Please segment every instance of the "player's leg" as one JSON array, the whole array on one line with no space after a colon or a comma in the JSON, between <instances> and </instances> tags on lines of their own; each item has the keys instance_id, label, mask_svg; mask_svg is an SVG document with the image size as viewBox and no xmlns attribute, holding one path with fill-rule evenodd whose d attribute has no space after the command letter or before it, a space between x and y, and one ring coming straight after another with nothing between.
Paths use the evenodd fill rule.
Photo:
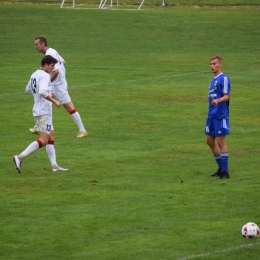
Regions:
<instances>
[{"instance_id":1,"label":"player's leg","mask_svg":"<svg viewBox=\"0 0 260 260\"><path fill-rule=\"evenodd\" d=\"M49 125L49 116L41 116L36 118L36 126L35 128L36 130L39 134L39 138L35 141L30 144L29 145L23 152L18 155L13 156L13 160L15 164L15 166L18 172L21 173L21 164L24 158L35 152L42 147L46 145L48 141L51 128L51 125Z\"/></svg>"},{"instance_id":2,"label":"player's leg","mask_svg":"<svg viewBox=\"0 0 260 260\"><path fill-rule=\"evenodd\" d=\"M223 179L231 177L229 176L228 161L229 161L228 154L228 149L225 140L225 136L219 136L218 138L217 136L217 142L219 147L220 147L221 156L221 160L222 176L221 174L220 178Z\"/></svg>"},{"instance_id":3,"label":"player's leg","mask_svg":"<svg viewBox=\"0 0 260 260\"><path fill-rule=\"evenodd\" d=\"M220 176L222 172L221 165L221 158L220 149L216 142L215 131L215 127L213 121L213 119L209 118L208 118L206 122L205 130L206 138L206 142L208 146L209 146L211 150L218 167L217 171L210 175L213 177L216 176Z\"/></svg>"},{"instance_id":4,"label":"player's leg","mask_svg":"<svg viewBox=\"0 0 260 260\"><path fill-rule=\"evenodd\" d=\"M81 117L79 113L76 109L71 101L69 103L63 104L64 108L69 112L73 119L76 124L77 124L79 131L77 135L77 137L87 137L88 135L88 134L85 128L81 119Z\"/></svg>"},{"instance_id":5,"label":"player's leg","mask_svg":"<svg viewBox=\"0 0 260 260\"><path fill-rule=\"evenodd\" d=\"M68 169L63 168L58 165L56 161L56 153L54 143L55 139L55 135L54 130L51 130L48 142L46 146L46 151L47 153L52 166L52 171L67 171Z\"/></svg>"},{"instance_id":6,"label":"player's leg","mask_svg":"<svg viewBox=\"0 0 260 260\"><path fill-rule=\"evenodd\" d=\"M21 164L24 158L35 152L39 149L45 145L46 145L48 139L48 135L44 133L39 132L40 137L39 139L35 141L30 144L29 145L23 152L18 155L15 155L13 158L13 160L15 164L16 168L19 173L21 173Z\"/></svg>"},{"instance_id":7,"label":"player's leg","mask_svg":"<svg viewBox=\"0 0 260 260\"><path fill-rule=\"evenodd\" d=\"M215 160L218 166L218 169L212 174L211 175L212 177L219 176L220 176L222 172L221 155L219 147L216 143L215 141L215 137L209 136L207 136L206 141L211 150Z\"/></svg>"},{"instance_id":8,"label":"player's leg","mask_svg":"<svg viewBox=\"0 0 260 260\"><path fill-rule=\"evenodd\" d=\"M72 118L77 125L79 130L77 137L87 137L88 135L88 134L84 126L79 113L78 112L75 108L72 102L68 92L67 89L67 85L65 84L63 85L53 86L53 89L57 98L68 112L69 112L72 117Z\"/></svg>"},{"instance_id":9,"label":"player's leg","mask_svg":"<svg viewBox=\"0 0 260 260\"><path fill-rule=\"evenodd\" d=\"M225 141L225 136L221 136L217 137L217 143L220 149L220 152L223 153L228 152L228 148Z\"/></svg>"},{"instance_id":10,"label":"player's leg","mask_svg":"<svg viewBox=\"0 0 260 260\"><path fill-rule=\"evenodd\" d=\"M46 146L46 150L47 154L52 166L52 168L54 168L58 167L56 160L56 153L54 145L54 138L55 140L54 134L54 130L51 130L47 145Z\"/></svg>"},{"instance_id":11,"label":"player's leg","mask_svg":"<svg viewBox=\"0 0 260 260\"><path fill-rule=\"evenodd\" d=\"M207 135L206 138L206 142L207 144L210 148L214 156L216 155L220 155L220 149L218 145L217 143L216 145L215 139L217 139L213 136L211 136Z\"/></svg>"},{"instance_id":12,"label":"player's leg","mask_svg":"<svg viewBox=\"0 0 260 260\"><path fill-rule=\"evenodd\" d=\"M220 177L220 179L225 179L231 177L229 176L228 161L228 148L226 144L225 138L229 133L229 121L225 119L221 119L223 120L217 120L219 121L218 124L216 137L217 139L217 143L220 149L221 158L221 162L222 174Z\"/></svg>"}]
</instances>

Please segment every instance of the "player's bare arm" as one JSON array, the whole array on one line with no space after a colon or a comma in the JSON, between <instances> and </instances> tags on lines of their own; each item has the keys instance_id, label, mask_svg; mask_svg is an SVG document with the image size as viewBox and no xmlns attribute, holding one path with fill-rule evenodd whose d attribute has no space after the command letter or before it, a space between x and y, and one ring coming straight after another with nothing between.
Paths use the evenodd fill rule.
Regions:
<instances>
[{"instance_id":1,"label":"player's bare arm","mask_svg":"<svg viewBox=\"0 0 260 260\"><path fill-rule=\"evenodd\" d=\"M52 83L57 77L59 73L59 70L57 69L53 71L52 72L50 79Z\"/></svg>"},{"instance_id":2,"label":"player's bare arm","mask_svg":"<svg viewBox=\"0 0 260 260\"><path fill-rule=\"evenodd\" d=\"M216 99L212 98L212 102L211 102L213 106L217 106L219 104L217 103L222 103L228 101L229 99L229 95L228 94L224 94L224 96L218 99Z\"/></svg>"},{"instance_id":3,"label":"player's bare arm","mask_svg":"<svg viewBox=\"0 0 260 260\"><path fill-rule=\"evenodd\" d=\"M51 102L58 107L62 106L61 105L60 101L54 99L50 96L46 96L48 97L44 98Z\"/></svg>"}]
</instances>

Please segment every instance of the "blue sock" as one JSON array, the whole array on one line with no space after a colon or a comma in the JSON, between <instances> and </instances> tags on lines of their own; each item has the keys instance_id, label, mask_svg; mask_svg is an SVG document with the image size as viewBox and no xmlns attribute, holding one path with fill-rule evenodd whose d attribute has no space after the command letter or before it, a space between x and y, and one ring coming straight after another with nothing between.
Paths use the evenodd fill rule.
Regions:
<instances>
[{"instance_id":1,"label":"blue sock","mask_svg":"<svg viewBox=\"0 0 260 260\"><path fill-rule=\"evenodd\" d=\"M219 168L222 169L222 164L221 155L215 155L214 157L217 163Z\"/></svg>"},{"instance_id":2,"label":"blue sock","mask_svg":"<svg viewBox=\"0 0 260 260\"><path fill-rule=\"evenodd\" d=\"M221 153L221 164L222 172L228 173L228 152L223 152L225 153Z\"/></svg>"}]
</instances>

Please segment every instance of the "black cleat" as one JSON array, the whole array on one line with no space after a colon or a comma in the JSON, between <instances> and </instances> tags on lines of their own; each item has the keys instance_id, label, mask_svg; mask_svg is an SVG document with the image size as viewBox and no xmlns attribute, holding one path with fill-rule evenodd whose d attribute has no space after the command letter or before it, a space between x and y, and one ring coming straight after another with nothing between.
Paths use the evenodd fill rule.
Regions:
<instances>
[{"instance_id":1,"label":"black cleat","mask_svg":"<svg viewBox=\"0 0 260 260\"><path fill-rule=\"evenodd\" d=\"M219 179L223 180L229 178L230 178L229 174L225 172L222 172L222 173L219 178Z\"/></svg>"},{"instance_id":2,"label":"black cleat","mask_svg":"<svg viewBox=\"0 0 260 260\"><path fill-rule=\"evenodd\" d=\"M223 171L219 168L215 173L211 174L212 177L219 176L221 176L222 172Z\"/></svg>"}]
</instances>

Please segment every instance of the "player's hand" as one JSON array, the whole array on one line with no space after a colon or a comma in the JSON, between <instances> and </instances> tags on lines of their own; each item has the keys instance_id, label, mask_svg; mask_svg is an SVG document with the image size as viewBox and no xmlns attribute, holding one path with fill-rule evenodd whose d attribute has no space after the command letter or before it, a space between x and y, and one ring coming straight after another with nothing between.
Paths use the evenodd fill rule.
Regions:
<instances>
[{"instance_id":1,"label":"player's hand","mask_svg":"<svg viewBox=\"0 0 260 260\"><path fill-rule=\"evenodd\" d=\"M55 105L58 107L62 106L61 105L60 101L56 100L55 101Z\"/></svg>"},{"instance_id":2,"label":"player's hand","mask_svg":"<svg viewBox=\"0 0 260 260\"><path fill-rule=\"evenodd\" d=\"M54 98L57 96L55 94L52 90L51 95L51 97Z\"/></svg>"},{"instance_id":3,"label":"player's hand","mask_svg":"<svg viewBox=\"0 0 260 260\"><path fill-rule=\"evenodd\" d=\"M215 100L213 96L212 98L212 102L210 103L214 106L217 106L218 105L218 101L216 99Z\"/></svg>"}]
</instances>

